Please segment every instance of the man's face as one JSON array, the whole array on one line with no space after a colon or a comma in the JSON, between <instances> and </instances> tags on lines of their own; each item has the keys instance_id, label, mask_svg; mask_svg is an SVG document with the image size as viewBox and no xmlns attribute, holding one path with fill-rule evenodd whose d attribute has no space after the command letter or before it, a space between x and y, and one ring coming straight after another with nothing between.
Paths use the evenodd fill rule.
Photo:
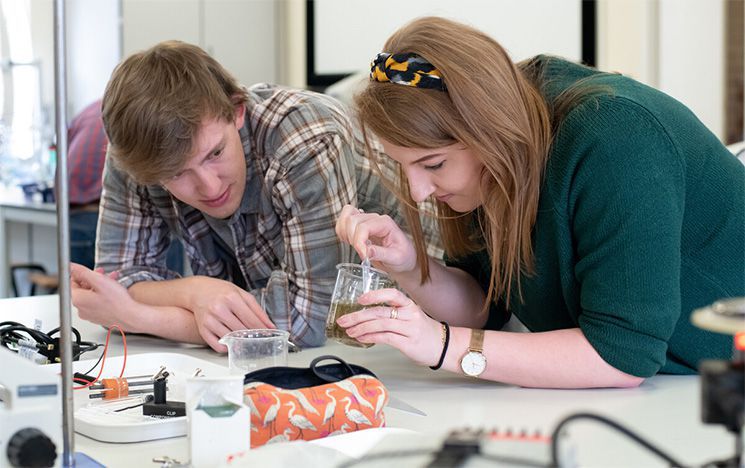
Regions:
<instances>
[{"instance_id":1,"label":"man's face","mask_svg":"<svg viewBox=\"0 0 745 468\"><path fill-rule=\"evenodd\" d=\"M195 141L192 153L179 174L161 183L174 197L214 218L226 219L236 212L240 205L245 188L246 178L246 163L238 130L242 127L244 119L244 105L236 106L234 122L219 119L206 119L202 122Z\"/></svg>"}]
</instances>

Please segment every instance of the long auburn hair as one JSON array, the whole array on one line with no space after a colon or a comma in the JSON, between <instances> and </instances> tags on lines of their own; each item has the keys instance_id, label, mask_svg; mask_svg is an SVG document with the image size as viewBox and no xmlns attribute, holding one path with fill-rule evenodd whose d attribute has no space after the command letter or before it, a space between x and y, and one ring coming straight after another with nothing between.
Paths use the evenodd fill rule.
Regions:
<instances>
[{"instance_id":1,"label":"long auburn hair","mask_svg":"<svg viewBox=\"0 0 745 468\"><path fill-rule=\"evenodd\" d=\"M480 187L483 204L477 210L475 230L473 215L456 212L443 203L435 201L444 250L449 258L457 258L486 248L491 262L491 275L485 308L494 299L504 296L509 308L509 292L515 284L521 299L520 274L533 275L535 266L531 235L537 214L541 183L556 126L564 112L583 94L574 92L557 107L558 98L550 107L542 93L542 72L535 61L514 64L505 50L491 37L469 26L439 17L424 17L411 22L394 33L386 42L383 51L392 54L415 52L441 71L448 92L371 81L355 98L356 110L369 147L370 132L398 146L416 148L438 148L459 142L467 146L483 165ZM411 197L407 180L399 167L397 194L403 202L409 230L414 240L422 282L429 278L425 247L417 206ZM374 159L376 152L368 151L368 156Z\"/></svg>"}]
</instances>

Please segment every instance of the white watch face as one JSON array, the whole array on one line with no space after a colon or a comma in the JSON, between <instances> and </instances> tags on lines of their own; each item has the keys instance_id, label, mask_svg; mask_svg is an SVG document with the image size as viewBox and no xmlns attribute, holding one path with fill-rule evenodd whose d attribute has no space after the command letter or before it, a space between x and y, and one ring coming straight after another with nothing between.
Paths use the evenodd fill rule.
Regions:
<instances>
[{"instance_id":1,"label":"white watch face","mask_svg":"<svg viewBox=\"0 0 745 468\"><path fill-rule=\"evenodd\" d=\"M485 356L481 353L477 352L469 352L461 359L461 367L463 371L466 375L477 377L485 370L486 364L486 360Z\"/></svg>"}]
</instances>

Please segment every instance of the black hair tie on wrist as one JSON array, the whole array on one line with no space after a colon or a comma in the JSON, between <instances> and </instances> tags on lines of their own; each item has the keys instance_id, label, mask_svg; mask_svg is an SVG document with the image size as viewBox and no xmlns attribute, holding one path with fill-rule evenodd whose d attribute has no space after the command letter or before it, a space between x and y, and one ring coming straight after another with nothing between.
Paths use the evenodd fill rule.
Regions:
<instances>
[{"instance_id":1,"label":"black hair tie on wrist","mask_svg":"<svg viewBox=\"0 0 745 468\"><path fill-rule=\"evenodd\" d=\"M449 325L444 321L440 321L445 331L445 337L443 345L443 349L437 364L434 366L430 366L430 369L435 370L440 369L444 361L445 356L449 345L450 335L450 330Z\"/></svg>"}]
</instances>

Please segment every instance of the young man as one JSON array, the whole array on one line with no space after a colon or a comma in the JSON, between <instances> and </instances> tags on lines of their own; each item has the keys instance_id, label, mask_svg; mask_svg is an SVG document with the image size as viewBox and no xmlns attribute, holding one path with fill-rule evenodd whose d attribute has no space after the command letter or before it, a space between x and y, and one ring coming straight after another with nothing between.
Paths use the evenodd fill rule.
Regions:
<instances>
[{"instance_id":1,"label":"young man","mask_svg":"<svg viewBox=\"0 0 745 468\"><path fill-rule=\"evenodd\" d=\"M291 331L291 340L304 347L324 344L324 325L338 263L354 259L351 249L339 241L334 232L336 217L346 203L396 216L394 196L382 187L366 162L349 120L335 101L319 94L264 85L243 89L221 65L198 47L170 40L126 59L114 71L103 98L103 116L110 144L101 205L96 264L106 275L73 265L73 301L83 318L105 326L116 323L131 332L152 334L179 341L205 342L217 350L224 350L217 339L234 329L279 327ZM193 276L182 278L165 267L165 254L170 232L183 241Z\"/></svg>"}]
</instances>

